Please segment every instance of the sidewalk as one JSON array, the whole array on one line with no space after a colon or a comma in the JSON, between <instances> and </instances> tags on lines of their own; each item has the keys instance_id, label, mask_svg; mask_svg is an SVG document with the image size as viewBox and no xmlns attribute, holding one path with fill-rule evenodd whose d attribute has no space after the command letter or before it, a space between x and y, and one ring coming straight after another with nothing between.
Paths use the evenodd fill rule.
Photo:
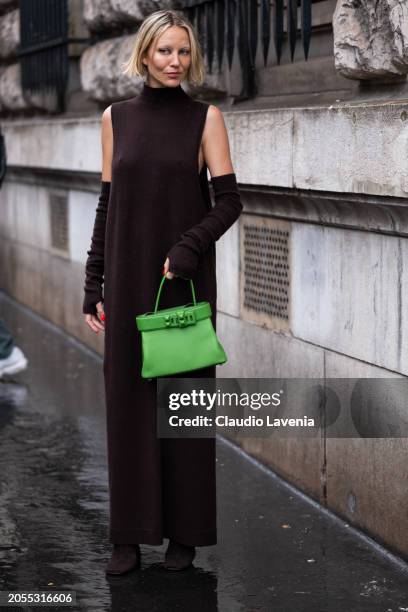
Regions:
<instances>
[{"instance_id":1,"label":"sidewalk","mask_svg":"<svg viewBox=\"0 0 408 612\"><path fill-rule=\"evenodd\" d=\"M107 541L107 511L108 507L102 360L71 338L0 293L0 313L29 360L29 369L10 380L0 382L0 591L23 590L76 590L77 607L54 609L125 612L157 611L286 612L408 612L408 567L326 512L228 443L217 440L218 531L220 541L216 546L198 548L193 570L173 575L160 567L168 540L161 546L142 545L142 570L120 578L105 579L104 568L111 547Z\"/></svg>"}]
</instances>

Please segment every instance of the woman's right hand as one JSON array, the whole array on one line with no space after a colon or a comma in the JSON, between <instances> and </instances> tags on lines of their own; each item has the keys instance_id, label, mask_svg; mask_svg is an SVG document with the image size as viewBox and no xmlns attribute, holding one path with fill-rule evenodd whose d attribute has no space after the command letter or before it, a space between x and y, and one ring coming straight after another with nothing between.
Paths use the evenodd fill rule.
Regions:
<instances>
[{"instance_id":1,"label":"woman's right hand","mask_svg":"<svg viewBox=\"0 0 408 612\"><path fill-rule=\"evenodd\" d=\"M89 327L96 333L100 331L105 331L105 327L104 323L105 315L102 302L96 303L97 315L91 314L85 314L85 320Z\"/></svg>"}]
</instances>

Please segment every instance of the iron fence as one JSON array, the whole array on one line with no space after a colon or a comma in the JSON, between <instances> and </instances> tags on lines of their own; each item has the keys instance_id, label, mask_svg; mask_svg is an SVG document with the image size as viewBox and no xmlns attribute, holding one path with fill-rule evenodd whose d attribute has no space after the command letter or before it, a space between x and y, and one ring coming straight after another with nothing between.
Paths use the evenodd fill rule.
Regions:
<instances>
[{"instance_id":1,"label":"iron fence","mask_svg":"<svg viewBox=\"0 0 408 612\"><path fill-rule=\"evenodd\" d=\"M20 14L20 47L18 53L20 59L21 73L21 81L23 92L38 93L54 93L56 97L56 110L62 112L65 108L65 93L67 85L69 68L68 46L69 42L82 42L87 39L76 39L68 37L68 9L67 0L19 0Z\"/></svg>"},{"instance_id":2,"label":"iron fence","mask_svg":"<svg viewBox=\"0 0 408 612\"><path fill-rule=\"evenodd\" d=\"M284 41L287 36L292 62L296 51L299 28L305 61L308 57L312 30L312 7L314 0L253 0L179 0L179 7L196 28L205 57L211 74L215 55L221 67L225 50L229 67L231 69L235 45L237 46L242 74L243 88L236 100L242 100L253 97L257 92L255 73L255 60L259 42L261 43L264 66L267 66L270 45L273 38L278 65L281 60ZM300 25L298 21L298 6L300 10ZM285 20L287 26L285 31Z\"/></svg>"}]
</instances>

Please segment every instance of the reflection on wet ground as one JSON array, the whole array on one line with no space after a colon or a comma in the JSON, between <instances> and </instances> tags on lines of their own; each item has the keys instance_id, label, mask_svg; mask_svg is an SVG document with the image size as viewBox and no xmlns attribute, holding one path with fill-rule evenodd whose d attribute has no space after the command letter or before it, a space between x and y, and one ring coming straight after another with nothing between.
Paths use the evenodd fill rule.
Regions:
<instances>
[{"instance_id":1,"label":"reflection on wet ground","mask_svg":"<svg viewBox=\"0 0 408 612\"><path fill-rule=\"evenodd\" d=\"M222 440L217 441L218 525L219 541L218 546L198 548L194 569L179 573L168 573L160 567L168 540L161 546L142 545L142 569L122 577L105 579L104 568L111 548L107 541L108 509L102 364L101 359L52 326L0 294L0 315L14 332L18 343L29 359L28 371L0 383L0 590L75 590L78 596L75 609L94 611L214 611L341 612L368 611L397 612L408 609L407 578L404 567L385 557L340 522L322 512Z\"/></svg>"}]
</instances>

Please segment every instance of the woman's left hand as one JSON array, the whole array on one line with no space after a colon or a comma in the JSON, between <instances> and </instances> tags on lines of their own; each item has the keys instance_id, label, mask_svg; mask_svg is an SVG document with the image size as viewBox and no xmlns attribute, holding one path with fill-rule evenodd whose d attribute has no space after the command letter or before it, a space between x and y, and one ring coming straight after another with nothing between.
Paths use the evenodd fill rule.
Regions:
<instances>
[{"instance_id":1,"label":"woman's left hand","mask_svg":"<svg viewBox=\"0 0 408 612\"><path fill-rule=\"evenodd\" d=\"M167 258L164 264L163 272L163 276L166 276L167 279L172 279L173 277L177 277L177 275L173 273L168 271L170 262L169 258Z\"/></svg>"}]
</instances>

